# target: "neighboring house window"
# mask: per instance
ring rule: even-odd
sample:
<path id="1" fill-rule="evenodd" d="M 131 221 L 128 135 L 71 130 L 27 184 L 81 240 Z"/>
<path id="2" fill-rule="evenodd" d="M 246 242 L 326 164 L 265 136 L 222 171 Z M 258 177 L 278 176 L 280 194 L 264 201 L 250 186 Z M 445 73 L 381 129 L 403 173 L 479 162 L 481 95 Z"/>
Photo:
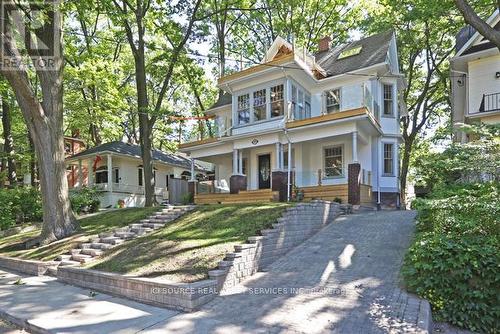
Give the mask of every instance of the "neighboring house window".
<path id="1" fill-rule="evenodd" d="M 284 88 L 283 84 L 272 87 L 271 88 L 271 96 L 270 100 L 271 104 L 271 117 L 278 117 L 283 115 L 284 113 L 283 86 Z"/>
<path id="2" fill-rule="evenodd" d="M 237 97 L 237 102 L 238 124 L 245 124 L 250 122 L 250 103 L 249 94 L 245 94 Z"/>
<path id="3" fill-rule="evenodd" d="M 139 186 L 143 186 L 144 182 L 143 181 L 143 169 L 144 168 L 140 167 L 138 169 L 138 184 Z"/>
<path id="4" fill-rule="evenodd" d="M 339 89 L 333 89 L 335 90 L 328 91 L 327 94 L 326 101 L 326 105 L 327 113 L 331 113 L 340 111 L 341 95 L 341 90 Z"/>
<path id="5" fill-rule="evenodd" d="M 103 166 L 96 170 L 95 175 L 95 183 L 98 184 L 107 183 L 108 181 L 108 174 L 107 167 Z"/>
<path id="6" fill-rule="evenodd" d="M 113 182 L 117 184 L 119 184 L 120 183 L 119 168 L 114 168 L 113 171 Z"/>
<path id="7" fill-rule="evenodd" d="M 169 184 L 169 176 L 168 173 L 165 177 L 165 182 L 166 180 L 165 184 L 165 187 L 168 188 Z"/>
<path id="8" fill-rule="evenodd" d="M 266 119 L 266 89 L 262 89 L 264 90 L 259 90 L 254 92 L 253 95 L 254 118 L 256 122 L 257 121 Z"/>
<path id="9" fill-rule="evenodd" d="M 393 144 L 384 144 L 384 165 L 383 174 L 388 175 L 393 175 L 394 161 L 394 159 L 393 154 L 394 156 L 393 148 Z"/>
<path id="10" fill-rule="evenodd" d="M 343 175 L 343 146 L 336 146 L 334 147 L 324 148 L 324 161 L 325 177 L 337 177 Z"/>
<path id="11" fill-rule="evenodd" d="M 383 87 L 383 100 L 384 98 L 383 104 L 384 106 L 383 115 L 390 116 L 394 115 L 393 114 L 393 86 L 388 84 L 384 84 Z"/>

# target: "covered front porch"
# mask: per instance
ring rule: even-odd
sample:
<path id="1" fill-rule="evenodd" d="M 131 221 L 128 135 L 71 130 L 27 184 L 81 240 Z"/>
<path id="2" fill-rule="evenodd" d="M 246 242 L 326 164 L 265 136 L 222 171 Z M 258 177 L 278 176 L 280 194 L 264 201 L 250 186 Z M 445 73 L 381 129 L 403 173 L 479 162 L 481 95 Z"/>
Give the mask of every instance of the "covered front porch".
<path id="1" fill-rule="evenodd" d="M 226 152 L 204 157 L 196 156 L 196 158 L 215 164 L 215 176 L 211 181 L 196 182 L 195 203 L 200 204 L 246 202 L 288 201 L 298 199 L 306 200 L 321 199 L 361 205 L 372 205 L 372 137 L 354 131 L 343 134 L 328 136 L 319 139 L 301 140 L 291 132 L 286 136 L 276 135 L 274 143 L 265 144 L 273 139 L 263 137 L 251 139 L 249 146 L 237 141 L 230 152 L 226 147 Z"/>

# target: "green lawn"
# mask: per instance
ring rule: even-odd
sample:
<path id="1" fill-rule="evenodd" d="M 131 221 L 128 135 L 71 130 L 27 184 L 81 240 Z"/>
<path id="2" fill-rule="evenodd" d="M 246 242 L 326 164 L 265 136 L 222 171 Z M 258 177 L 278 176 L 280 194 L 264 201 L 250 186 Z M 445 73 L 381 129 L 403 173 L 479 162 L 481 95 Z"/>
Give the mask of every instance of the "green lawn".
<path id="1" fill-rule="evenodd" d="M 37 247 L 30 249 L 24 249 L 23 243 L 28 240 L 37 236 L 41 230 L 36 230 L 17 234 L 12 236 L 0 238 L 0 254 L 6 256 L 13 256 L 27 259 L 40 260 L 53 260 L 58 255 L 63 254 L 78 246 L 78 244 L 86 241 L 91 237 L 99 233 L 104 232 L 136 222 L 159 210 L 158 208 L 129 208 L 104 212 L 91 215 L 79 219 L 81 230 L 72 236 L 58 241 L 42 247 Z"/>
<path id="2" fill-rule="evenodd" d="M 256 235 L 260 229 L 268 228 L 281 216 L 283 211 L 291 205 L 282 203 L 217 205 L 202 206 L 165 227 L 141 238 L 136 239 L 114 248 L 109 251 L 96 262 L 89 264 L 90 268 L 145 277 L 153 277 L 180 282 L 190 282 L 205 278 L 208 270 L 215 268 L 218 262 L 223 259 L 225 254 L 234 250 L 233 246 L 243 242 L 250 236 Z"/>

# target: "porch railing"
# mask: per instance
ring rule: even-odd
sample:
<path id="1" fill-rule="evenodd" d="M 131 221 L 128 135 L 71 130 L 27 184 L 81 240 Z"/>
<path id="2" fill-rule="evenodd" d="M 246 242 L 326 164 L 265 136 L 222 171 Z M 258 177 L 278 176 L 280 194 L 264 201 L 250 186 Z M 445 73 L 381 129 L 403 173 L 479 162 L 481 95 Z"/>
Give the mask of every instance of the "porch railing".
<path id="1" fill-rule="evenodd" d="M 112 183 L 112 191 L 115 192 L 143 195 L 145 194 L 144 186 L 133 185 L 120 183 Z M 168 197 L 168 189 L 161 187 L 155 187 L 154 192 L 156 196 Z M 93 185 L 94 186 L 103 191 L 110 191 L 108 183 L 98 183 Z"/>
<path id="2" fill-rule="evenodd" d="M 479 112 L 488 112 L 493 111 L 500 110 L 500 91 L 499 93 L 485 94 L 484 93 L 483 97 L 479 110 Z"/>

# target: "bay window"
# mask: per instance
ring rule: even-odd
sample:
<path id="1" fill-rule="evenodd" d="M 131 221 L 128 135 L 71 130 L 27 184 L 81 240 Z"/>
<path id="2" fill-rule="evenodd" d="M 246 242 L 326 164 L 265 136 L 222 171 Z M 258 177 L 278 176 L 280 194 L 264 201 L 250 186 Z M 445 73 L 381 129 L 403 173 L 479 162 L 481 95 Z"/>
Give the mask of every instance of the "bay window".
<path id="1" fill-rule="evenodd" d="M 383 174 L 386 175 L 393 175 L 394 173 L 394 159 L 393 144 L 386 144 L 388 143 L 384 144 L 384 149 L 383 170 Z"/>
<path id="2" fill-rule="evenodd" d="M 263 120 L 267 118 L 266 111 L 266 89 L 262 89 L 262 90 L 255 91 L 253 94 L 253 104 L 254 120 L 256 121 Z"/>
<path id="3" fill-rule="evenodd" d="M 284 86 L 285 85 L 281 84 L 276 86 L 271 87 L 270 101 L 271 103 L 271 117 L 276 117 L 283 116 L 284 114 L 284 96 L 283 92 Z"/>
<path id="4" fill-rule="evenodd" d="M 249 94 L 246 94 L 238 96 L 237 101 L 237 110 L 238 124 L 246 124 L 250 122 L 250 101 Z"/>

